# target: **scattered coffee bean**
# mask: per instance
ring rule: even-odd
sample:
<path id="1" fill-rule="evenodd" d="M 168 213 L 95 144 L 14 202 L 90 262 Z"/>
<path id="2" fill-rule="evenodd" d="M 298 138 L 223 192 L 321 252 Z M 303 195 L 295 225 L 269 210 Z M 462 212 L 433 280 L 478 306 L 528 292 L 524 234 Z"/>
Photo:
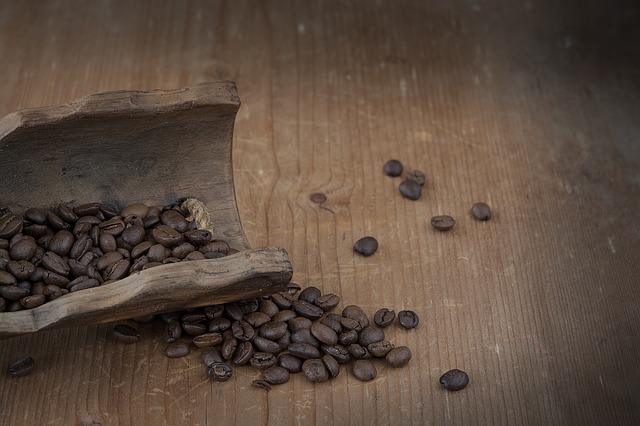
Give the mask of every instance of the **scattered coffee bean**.
<path id="1" fill-rule="evenodd" d="M 294 317 L 288 321 L 288 325 L 289 329 L 293 332 L 297 331 L 301 329 L 308 329 L 312 326 L 312 321 L 307 318 L 303 317 Z"/>
<path id="2" fill-rule="evenodd" d="M 366 347 L 356 343 L 355 343 L 348 346 L 347 349 L 352 358 L 357 359 L 366 359 L 371 357 L 371 355 Z"/>
<path id="3" fill-rule="evenodd" d="M 432 227 L 439 231 L 448 231 L 453 228 L 455 224 L 455 220 L 453 217 L 446 215 L 441 215 L 432 217 L 431 222 Z"/>
<path id="4" fill-rule="evenodd" d="M 286 294 L 280 293 L 276 293 L 271 296 L 271 300 L 276 304 L 278 308 L 282 309 L 286 309 L 290 308 L 295 300 L 292 296 L 287 293 Z"/>
<path id="5" fill-rule="evenodd" d="M 219 362 L 225 362 L 219 350 L 215 348 L 205 348 L 201 354 L 201 358 L 206 368 L 213 364 Z"/>
<path id="6" fill-rule="evenodd" d="M 132 327 L 125 324 L 119 324 L 114 326 L 113 331 L 113 335 L 115 339 L 127 344 L 136 342 L 140 340 L 140 335 L 136 329 Z"/>
<path id="7" fill-rule="evenodd" d="M 279 309 L 277 305 L 271 300 L 262 300 L 259 307 L 259 311 L 264 313 L 272 317 L 278 313 Z"/>
<path id="8" fill-rule="evenodd" d="M 296 313 L 294 311 L 287 309 L 286 309 L 279 312 L 275 315 L 273 316 L 272 321 L 275 322 L 287 322 L 292 319 L 296 317 Z"/>
<path id="9" fill-rule="evenodd" d="M 370 360 L 364 359 L 360 359 L 355 361 L 352 365 L 352 373 L 358 380 L 365 381 L 370 381 L 374 379 L 377 375 L 377 371 L 375 366 Z"/>
<path id="10" fill-rule="evenodd" d="M 31 357 L 23 357 L 15 360 L 9 364 L 7 371 L 7 375 L 14 377 L 20 377 L 25 376 L 31 373 L 35 365 L 34 359 Z"/>
<path id="11" fill-rule="evenodd" d="M 286 383 L 289 379 L 290 373 L 287 369 L 280 366 L 273 366 L 268 368 L 263 371 L 263 376 L 264 380 L 270 384 L 274 385 Z"/>
<path id="12" fill-rule="evenodd" d="M 167 346 L 165 350 L 165 355 L 170 358 L 177 358 L 185 356 L 190 352 L 188 345 L 183 343 L 172 343 Z"/>
<path id="13" fill-rule="evenodd" d="M 305 376 L 310 382 L 317 383 L 323 382 L 329 380 L 329 373 L 324 363 L 321 359 L 308 359 L 303 362 L 302 369 Z"/>
<path id="14" fill-rule="evenodd" d="M 485 221 L 491 219 L 492 215 L 490 207 L 486 203 L 482 202 L 478 202 L 473 205 L 471 209 L 471 213 L 474 218 L 481 221 Z"/>
<path id="15" fill-rule="evenodd" d="M 272 387 L 267 381 L 263 380 L 253 380 L 252 383 L 253 386 L 269 391 L 273 388 Z"/>
<path id="16" fill-rule="evenodd" d="M 278 343 L 268 339 L 258 336 L 256 336 L 253 341 L 253 343 L 257 350 L 262 352 L 266 352 L 275 354 L 281 351 L 281 347 Z"/>
<path id="17" fill-rule="evenodd" d="M 396 348 L 391 349 L 386 355 L 386 359 L 387 363 L 390 367 L 397 368 L 405 366 L 408 363 L 412 356 L 412 354 L 409 348 L 405 346 L 401 346 Z"/>
<path id="18" fill-rule="evenodd" d="M 360 239 L 355 243 L 353 248 L 355 252 L 367 257 L 373 255 L 377 251 L 378 247 L 378 242 L 373 236 L 367 236 Z"/>
<path id="19" fill-rule="evenodd" d="M 259 334 L 261 337 L 272 340 L 276 340 L 282 337 L 286 333 L 287 329 L 287 324 L 284 322 L 276 321 L 272 321 L 267 323 L 260 327 Z"/>
<path id="20" fill-rule="evenodd" d="M 395 318 L 395 311 L 387 308 L 383 308 L 379 310 L 374 314 L 374 322 L 377 326 L 382 327 L 386 327 L 392 323 Z"/>
<path id="21" fill-rule="evenodd" d="M 271 318 L 266 314 L 262 312 L 252 312 L 244 316 L 244 320 L 250 324 L 253 328 L 259 328 L 263 325 L 271 321 Z"/>
<path id="22" fill-rule="evenodd" d="M 402 196 L 408 199 L 413 200 L 417 200 L 421 197 L 422 187 L 418 183 L 413 180 L 406 179 L 399 186 L 399 190 Z"/>
<path id="23" fill-rule="evenodd" d="M 252 367 L 258 369 L 263 370 L 275 366 L 276 362 L 276 358 L 274 354 L 266 352 L 254 352 L 249 362 Z"/>
<path id="24" fill-rule="evenodd" d="M 419 170 L 413 170 L 407 174 L 407 178 L 408 180 L 412 180 L 419 184 L 420 186 L 424 186 L 426 182 L 426 177 L 425 173 Z"/>
<path id="25" fill-rule="evenodd" d="M 374 357 L 381 358 L 386 356 L 395 346 L 389 341 L 384 340 L 378 342 L 372 343 L 367 346 L 368 352 Z"/>
<path id="26" fill-rule="evenodd" d="M 397 160 L 393 159 L 389 160 L 385 163 L 383 168 L 384 172 L 387 176 L 396 177 L 401 175 L 403 171 L 403 166 L 401 162 Z"/>
<path id="27" fill-rule="evenodd" d="M 418 315 L 414 311 L 408 310 L 403 310 L 398 313 L 398 319 L 401 326 L 407 329 L 411 329 L 417 327 L 419 323 L 419 319 Z"/>
<path id="28" fill-rule="evenodd" d="M 231 366 L 225 362 L 214 362 L 207 366 L 207 374 L 210 379 L 214 381 L 224 382 L 229 380 L 233 374 L 233 370 Z"/>
<path id="29" fill-rule="evenodd" d="M 329 311 L 335 308 L 339 303 L 340 299 L 337 295 L 333 294 L 327 294 L 318 297 L 315 301 L 314 304 L 319 307 L 325 311 Z"/>
<path id="30" fill-rule="evenodd" d="M 330 355 L 326 354 L 322 357 L 322 360 L 330 375 L 334 378 L 338 376 L 340 371 L 340 367 L 338 363 L 335 358 Z"/>
<path id="31" fill-rule="evenodd" d="M 439 382 L 446 390 L 451 391 L 457 391 L 462 389 L 466 387 L 469 382 L 469 377 L 467 373 L 461 370 L 457 369 L 452 369 L 443 374 L 440 378 Z"/>
<path id="32" fill-rule="evenodd" d="M 221 353 L 224 359 L 228 360 L 232 358 L 238 346 L 238 340 L 233 337 L 229 338 L 225 338 L 221 347 Z"/>
<path id="33" fill-rule="evenodd" d="M 218 317 L 211 320 L 209 324 L 209 331 L 212 332 L 223 332 L 231 328 L 231 322 L 229 319 L 225 318 Z"/>
<path id="34" fill-rule="evenodd" d="M 292 333 L 290 338 L 293 343 L 306 343 L 318 347 L 320 346 L 320 342 L 311 334 L 310 329 L 301 329 Z"/>
<path id="35" fill-rule="evenodd" d="M 297 373 L 301 371 L 303 361 L 299 358 L 287 353 L 284 353 L 279 355 L 277 360 L 277 364 L 287 370 L 291 373 Z"/>
<path id="36" fill-rule="evenodd" d="M 241 341 L 249 341 L 253 339 L 255 335 L 255 331 L 251 325 L 242 319 L 241 321 L 235 321 L 232 325 L 231 329 L 234 337 Z M 284 326 L 286 330 L 286 323 Z"/>
<path id="37" fill-rule="evenodd" d="M 46 302 L 46 298 L 44 295 L 40 294 L 32 294 L 34 295 L 24 297 L 24 298 L 20 299 L 20 302 L 22 306 L 26 309 L 31 309 L 40 306 Z"/>

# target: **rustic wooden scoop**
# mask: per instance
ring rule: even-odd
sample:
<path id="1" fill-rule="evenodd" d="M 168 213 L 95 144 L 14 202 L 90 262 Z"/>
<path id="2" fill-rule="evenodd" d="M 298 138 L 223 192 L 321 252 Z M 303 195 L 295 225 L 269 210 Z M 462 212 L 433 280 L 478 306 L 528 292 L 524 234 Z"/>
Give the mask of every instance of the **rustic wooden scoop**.
<path id="1" fill-rule="evenodd" d="M 121 207 L 127 203 L 142 202 L 152 205 L 172 204 L 185 197 L 193 197 L 204 203 L 214 226 L 213 236 L 224 240 L 241 252 L 224 258 L 169 264 L 146 270 L 111 284 L 68 294 L 34 309 L 0 314 L 0 338 L 36 331 L 47 328 L 108 322 L 128 318 L 255 297 L 283 289 L 292 277 L 292 268 L 285 250 L 276 248 L 250 249 L 239 219 L 234 192 L 231 154 L 234 121 L 240 102 L 233 82 L 216 82 L 174 91 L 121 91 L 92 95 L 62 106 L 29 109 L 13 113 L 0 120 L 0 207 L 20 212 L 30 207 L 50 207 L 64 201 L 76 200 L 80 202 L 100 201 Z"/>

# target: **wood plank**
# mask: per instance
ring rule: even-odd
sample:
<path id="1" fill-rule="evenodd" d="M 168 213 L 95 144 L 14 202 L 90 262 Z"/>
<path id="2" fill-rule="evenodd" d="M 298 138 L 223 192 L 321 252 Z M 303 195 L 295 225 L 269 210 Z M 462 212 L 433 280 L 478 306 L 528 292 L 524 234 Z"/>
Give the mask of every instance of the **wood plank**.
<path id="1" fill-rule="evenodd" d="M 638 4 L 622 0 L 615 8 L 596 1 L 469 2 L 407 1 L 394 2 L 238 1 L 61 1 L 1 2 L 0 7 L 0 54 L 4 77 L 0 82 L 0 116 L 22 107 L 60 104 L 99 90 L 177 88 L 217 79 L 236 79 L 242 103 L 235 127 L 234 173 L 240 216 L 252 247 L 270 245 L 287 247 L 294 267 L 294 280 L 341 294 L 345 304 L 360 303 L 370 312 L 381 306 L 417 309 L 423 321 L 416 331 L 389 330 L 392 340 L 412 347 L 415 358 L 404 370 L 380 369 L 378 380 L 363 385 L 344 371 L 337 380 L 312 387 L 301 376 L 267 394 L 249 386 L 254 371 L 241 368 L 233 381 L 220 385 L 207 382 L 196 353 L 183 360 L 166 360 L 151 328 L 142 343 L 125 347 L 114 343 L 105 327 L 56 330 L 9 340 L 0 346 L 0 367 L 20 354 L 31 353 L 39 365 L 32 375 L 16 381 L 0 376 L 0 424 L 9 424 L 279 424 L 632 424 L 640 422 L 640 370 L 637 365 L 640 296 L 636 288 L 640 271 L 639 182 L 640 151 L 635 141 L 640 133 Z M 391 157 L 428 173 L 424 198 L 413 203 L 399 198 L 396 181 L 381 174 L 382 164 Z M 471 373 L 470 387 L 454 395 L 443 392 L 436 382 L 441 373 L 455 366 Z M 381 240 L 380 251 L 370 258 L 356 257 L 351 250 L 353 240 L 368 233 Z M 467 214 L 472 202 L 486 200 L 496 211 L 494 221 L 475 223 Z M 438 234 L 427 225 L 432 214 L 455 215 L 458 224 L 452 233 Z M 324 192 L 329 198 L 322 208 L 308 200 L 311 192 Z"/>

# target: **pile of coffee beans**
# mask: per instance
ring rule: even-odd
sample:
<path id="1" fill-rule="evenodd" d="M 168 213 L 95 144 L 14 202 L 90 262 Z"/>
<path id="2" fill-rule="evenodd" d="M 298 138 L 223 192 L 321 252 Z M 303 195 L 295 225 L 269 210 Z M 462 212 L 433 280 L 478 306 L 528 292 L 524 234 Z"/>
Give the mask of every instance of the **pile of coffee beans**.
<path id="1" fill-rule="evenodd" d="M 50 209 L 29 208 L 22 215 L 6 212 L 0 219 L 0 313 L 5 310 L 10 312 L 33 308 L 72 292 L 108 284 L 136 272 L 167 263 L 220 257 L 236 252 L 224 241 L 212 239 L 211 233 L 206 230 L 196 229 L 196 223 L 177 204 L 161 207 L 133 204 L 119 210 L 100 203 L 90 203 L 73 206 L 67 202 Z"/>
<path id="2" fill-rule="evenodd" d="M 399 186 L 399 191 L 403 197 L 412 200 L 418 200 L 422 194 L 422 188 L 426 182 L 426 177 L 425 173 L 419 170 L 410 170 L 405 176 Z M 404 170 L 403 164 L 398 160 L 393 159 L 386 162 L 383 168 L 385 175 L 392 177 L 397 177 L 402 175 Z"/>

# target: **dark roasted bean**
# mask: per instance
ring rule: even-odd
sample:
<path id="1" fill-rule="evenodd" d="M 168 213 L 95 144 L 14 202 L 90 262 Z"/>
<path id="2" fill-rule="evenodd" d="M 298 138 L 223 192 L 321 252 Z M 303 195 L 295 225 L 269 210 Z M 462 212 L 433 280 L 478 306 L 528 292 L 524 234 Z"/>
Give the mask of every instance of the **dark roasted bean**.
<path id="1" fill-rule="evenodd" d="M 363 359 L 359 359 L 354 362 L 352 366 L 352 373 L 358 380 L 365 381 L 369 381 L 374 379 L 377 375 L 377 371 L 375 365 L 369 360 Z"/>
<path id="2" fill-rule="evenodd" d="M 319 307 L 325 311 L 329 311 L 335 308 L 339 303 L 340 299 L 337 295 L 333 294 L 327 294 L 318 297 L 315 301 L 315 305 Z"/>
<path id="3" fill-rule="evenodd" d="M 315 320 L 320 318 L 324 312 L 321 308 L 304 301 L 298 300 L 293 303 L 293 308 L 298 315 L 308 318 L 312 320 Z"/>
<path id="4" fill-rule="evenodd" d="M 36 251 L 37 245 L 34 239 L 25 237 L 19 241 L 10 248 L 10 255 L 12 259 L 17 260 L 30 260 L 34 256 Z"/>
<path id="5" fill-rule="evenodd" d="M 123 242 L 132 247 L 133 247 L 142 242 L 145 238 L 145 231 L 143 226 L 137 225 L 127 227 L 122 233 L 121 236 Z"/>
<path id="6" fill-rule="evenodd" d="M 223 362 L 224 360 L 219 350 L 215 348 L 207 348 L 202 351 L 201 356 L 204 365 L 207 367 L 217 362 Z"/>
<path id="7" fill-rule="evenodd" d="M 439 382 L 446 390 L 451 391 L 457 391 L 462 389 L 466 387 L 469 382 L 469 377 L 466 372 L 458 369 L 452 369 L 445 373 L 440 377 Z"/>
<path id="8" fill-rule="evenodd" d="M 312 321 L 307 318 L 303 317 L 294 317 L 288 321 L 288 325 L 290 330 L 294 332 L 301 329 L 308 329 L 312 326 Z"/>
<path id="9" fill-rule="evenodd" d="M 66 261 L 61 257 L 54 253 L 49 251 L 50 252 L 46 252 L 42 258 L 42 265 L 48 270 L 60 275 L 66 276 L 70 273 L 69 267 Z"/>
<path id="10" fill-rule="evenodd" d="M 263 371 L 264 380 L 270 384 L 274 385 L 286 383 L 289 380 L 290 374 L 288 370 L 282 367 L 278 366 L 271 366 Z"/>
<path id="11" fill-rule="evenodd" d="M 310 329 L 300 329 L 290 334 L 292 343 L 304 343 L 312 345 L 316 347 L 320 346 L 320 342 L 311 334 Z"/>
<path id="12" fill-rule="evenodd" d="M 253 343 L 254 345 L 259 351 L 273 353 L 278 353 L 281 349 L 279 344 L 273 341 L 264 338 L 259 336 L 255 336 Z"/>
<path id="13" fill-rule="evenodd" d="M 420 184 L 415 181 L 410 179 L 405 179 L 399 186 L 399 190 L 402 196 L 408 199 L 413 200 L 417 200 L 421 197 L 422 187 Z"/>
<path id="14" fill-rule="evenodd" d="M 225 305 L 225 313 L 227 317 L 235 321 L 239 321 L 243 319 L 244 313 L 243 315 L 242 311 L 238 305 L 234 303 L 229 303 Z"/>
<path id="15" fill-rule="evenodd" d="M 47 298 L 43 295 L 30 295 L 32 296 L 27 296 L 21 299 L 20 300 L 21 305 L 26 309 L 31 309 L 41 305 L 45 303 L 46 299 Z"/>
<path id="16" fill-rule="evenodd" d="M 241 341 L 248 341 L 252 340 L 255 336 L 255 331 L 251 325 L 242 319 L 241 321 L 235 321 L 232 325 L 232 332 L 234 337 Z M 265 335 L 261 337 L 266 337 Z"/>
<path id="17" fill-rule="evenodd" d="M 193 338 L 192 342 L 196 347 L 200 348 L 211 347 L 219 345 L 222 341 L 222 334 L 215 332 L 207 333 L 199 335 Z"/>
<path id="18" fill-rule="evenodd" d="M 261 326 L 259 330 L 259 335 L 270 340 L 276 340 L 280 338 L 284 335 L 287 330 L 287 325 L 285 322 L 275 321 L 270 321 Z"/>
<path id="19" fill-rule="evenodd" d="M 350 330 L 340 334 L 338 339 L 340 344 L 346 346 L 350 345 L 357 342 L 358 340 L 358 333 L 354 330 Z"/>
<path id="20" fill-rule="evenodd" d="M 73 211 L 79 216 L 89 216 L 89 215 L 93 216 L 97 214 L 99 212 L 100 208 L 100 204 L 98 203 L 85 203 L 74 208 Z"/>
<path id="21" fill-rule="evenodd" d="M 260 302 L 259 311 L 264 313 L 270 316 L 271 317 L 275 316 L 279 311 L 279 309 L 275 303 L 271 300 L 261 300 Z"/>
<path id="22" fill-rule="evenodd" d="M 411 329 L 417 327 L 419 323 L 419 318 L 417 314 L 413 311 L 407 310 L 403 310 L 398 313 L 398 319 L 401 326 L 407 329 Z"/>
<path id="23" fill-rule="evenodd" d="M 253 347 L 251 342 L 247 341 L 244 341 L 239 343 L 233 357 L 233 363 L 237 365 L 243 365 L 247 363 L 252 357 L 254 352 Z"/>
<path id="24" fill-rule="evenodd" d="M 272 320 L 267 314 L 260 312 L 252 312 L 244 315 L 244 320 L 248 322 L 253 328 L 258 328 Z"/>
<path id="25" fill-rule="evenodd" d="M 272 353 L 264 352 L 254 352 L 249 362 L 251 366 L 257 369 L 263 370 L 272 367 L 276 364 L 276 357 Z"/>
<path id="26" fill-rule="evenodd" d="M 405 346 L 401 346 L 396 348 L 391 349 L 386 355 L 387 365 L 394 368 L 403 367 L 408 363 L 412 356 L 411 352 L 409 348 Z"/>
<path id="27" fill-rule="evenodd" d="M 208 230 L 197 229 L 193 230 L 183 233 L 188 242 L 196 246 L 207 244 L 211 241 L 211 234 Z"/>
<path id="28" fill-rule="evenodd" d="M 334 316 L 336 317 L 330 316 L 326 316 L 320 319 L 320 322 L 325 325 L 331 328 L 336 334 L 340 334 L 342 331 L 342 326 L 340 320 L 340 316 Z"/>
<path id="29" fill-rule="evenodd" d="M 374 315 L 374 322 L 377 326 L 382 327 L 386 327 L 392 323 L 395 318 L 395 311 L 387 308 L 382 308 L 377 311 Z"/>
<path id="30" fill-rule="evenodd" d="M 277 322 L 286 322 L 296 317 L 296 313 L 293 311 L 286 309 L 279 312 L 275 315 L 273 316 L 272 321 Z"/>
<path id="31" fill-rule="evenodd" d="M 312 287 L 308 287 L 301 291 L 298 297 L 298 300 L 302 300 L 312 304 L 315 303 L 316 299 L 321 296 L 321 290 L 316 287 L 310 286 Z"/>
<path id="32" fill-rule="evenodd" d="M 431 222 L 432 227 L 439 231 L 447 231 L 451 230 L 454 226 L 455 222 L 454 218 L 448 215 L 441 215 L 432 217 Z"/>
<path id="33" fill-rule="evenodd" d="M 83 235 L 78 237 L 69 252 L 69 257 L 75 259 L 80 259 L 86 252 L 92 248 L 93 243 L 90 237 L 86 235 Z"/>
<path id="34" fill-rule="evenodd" d="M 2 270 L 0 270 L 0 286 L 9 286 L 16 285 L 17 283 L 16 277 L 10 273 Z"/>
<path id="35" fill-rule="evenodd" d="M 369 344 L 382 341 L 385 337 L 384 331 L 382 329 L 375 326 L 369 326 L 364 328 L 359 334 L 359 343 L 364 346 L 368 346 Z"/>
<path id="36" fill-rule="evenodd" d="M 212 332 L 223 332 L 231 328 L 231 322 L 229 319 L 220 317 L 219 318 L 215 318 L 209 322 L 209 331 Z"/>
<path id="37" fill-rule="evenodd" d="M 238 344 L 238 340 L 233 337 L 229 337 L 231 338 L 225 338 L 222 345 L 221 346 L 221 353 L 224 359 L 227 360 L 231 359 L 237 348 Z"/>
<path id="38" fill-rule="evenodd" d="M 17 359 L 10 363 L 7 369 L 7 375 L 14 377 L 20 377 L 25 376 L 31 373 L 35 366 L 35 363 L 33 357 L 23 357 Z"/>
<path id="39" fill-rule="evenodd" d="M 366 236 L 356 241 L 353 247 L 354 251 L 364 256 L 371 256 L 377 251 L 378 247 L 378 241 L 374 237 L 370 236 Z"/>
<path id="40" fill-rule="evenodd" d="M 260 388 L 264 390 L 269 391 L 273 388 L 272 387 L 266 380 L 262 380 L 258 379 L 252 381 L 252 386 Z"/>
<path id="41" fill-rule="evenodd" d="M 21 280 L 27 280 L 31 274 L 35 271 L 35 266 L 31 262 L 24 260 L 19 261 L 11 261 L 7 262 L 6 268 L 7 272 L 11 273 L 16 279 Z"/>
<path id="42" fill-rule="evenodd" d="M 353 305 L 349 305 L 343 309 L 342 314 L 343 317 L 352 319 L 357 321 L 360 325 L 363 329 L 369 325 L 369 320 L 366 314 L 360 307 Z M 348 329 L 351 329 L 344 324 L 344 321 L 342 325 Z"/>
<path id="43" fill-rule="evenodd" d="M 64 221 L 55 213 L 51 211 L 47 211 L 47 220 L 49 224 L 54 230 L 58 230 L 67 229 L 69 228 L 69 224 Z"/>
<path id="44" fill-rule="evenodd" d="M 388 160 L 384 165 L 383 170 L 384 172 L 387 176 L 396 177 L 401 175 L 403 171 L 403 167 L 402 163 L 398 160 L 392 159 L 393 160 Z"/>
<path id="45" fill-rule="evenodd" d="M 160 225 L 153 229 L 152 233 L 155 240 L 160 244 L 166 247 L 173 247 L 181 244 L 184 240 L 183 236 L 178 232 L 174 229 L 166 225 Z"/>
<path id="46" fill-rule="evenodd" d="M 224 362 L 217 362 L 210 364 L 207 368 L 207 374 L 210 379 L 214 381 L 224 382 L 229 380 L 233 376 L 233 371 L 232 367 L 228 364 Z"/>
<path id="47" fill-rule="evenodd" d="M 178 340 L 182 335 L 183 330 L 181 324 L 176 320 L 171 320 L 166 324 L 165 333 L 165 339 L 167 343 L 172 343 Z"/>
<path id="48" fill-rule="evenodd" d="M 278 356 L 277 364 L 287 370 L 291 373 L 297 373 L 301 371 L 302 367 L 302 363 L 303 361 L 299 358 L 287 353 L 283 353 Z"/>
<path id="49" fill-rule="evenodd" d="M 372 356 L 380 358 L 386 356 L 388 352 L 392 350 L 394 346 L 391 342 L 384 340 L 378 342 L 372 343 L 367 346 L 368 351 Z"/>
<path id="50" fill-rule="evenodd" d="M 271 296 L 271 300 L 281 309 L 289 309 L 292 305 L 295 299 L 290 295 L 287 293 L 276 293 Z"/>
<path id="51" fill-rule="evenodd" d="M 425 184 L 427 179 L 425 173 L 419 170 L 413 170 L 407 174 L 407 179 L 415 182 L 422 186 Z"/>
<path id="52" fill-rule="evenodd" d="M 108 252 L 112 252 L 117 250 L 117 245 L 115 237 L 111 234 L 107 233 L 99 233 L 99 246 L 103 252 L 107 253 Z M 148 244 L 147 249 L 151 246 L 151 243 L 147 242 L 145 243 Z M 143 255 L 143 252 L 138 253 Z"/>
<path id="53" fill-rule="evenodd" d="M 326 354 L 322 357 L 322 360 L 330 375 L 334 378 L 338 376 L 340 371 L 340 367 L 338 363 L 335 358 L 330 355 Z"/>
<path id="54" fill-rule="evenodd" d="M 347 349 L 352 358 L 357 359 L 363 359 L 370 358 L 371 356 L 367 348 L 359 344 L 355 343 L 348 346 Z"/>
<path id="55" fill-rule="evenodd" d="M 188 344 L 182 343 L 171 343 L 166 347 L 165 351 L 165 355 L 170 358 L 177 358 L 185 356 L 190 352 Z"/>
<path id="56" fill-rule="evenodd" d="M 336 332 L 331 328 L 321 322 L 315 321 L 310 328 L 311 333 L 317 340 L 326 345 L 333 346 L 338 343 L 338 336 Z"/>
<path id="57" fill-rule="evenodd" d="M 329 379 L 329 373 L 324 363 L 321 359 L 308 359 L 303 362 L 302 369 L 303 373 L 308 380 L 314 383 L 318 383 L 326 381 Z"/>
<path id="58" fill-rule="evenodd" d="M 46 223 L 47 217 L 47 213 L 45 210 L 34 208 L 30 208 L 25 211 L 24 215 L 24 219 L 32 223 L 42 225 Z"/>
<path id="59" fill-rule="evenodd" d="M 482 202 L 477 202 L 472 206 L 471 211 L 472 216 L 479 221 L 483 221 L 490 220 L 492 216 L 491 209 L 486 203 Z"/>
<path id="60" fill-rule="evenodd" d="M 203 309 L 205 316 L 210 320 L 222 317 L 224 313 L 224 305 L 215 305 L 211 306 L 208 306 Z"/>
<path id="61" fill-rule="evenodd" d="M 61 230 L 54 235 L 49 242 L 48 249 L 53 252 L 60 256 L 66 256 L 71 249 L 75 241 L 73 234 L 67 230 Z"/>
<path id="62" fill-rule="evenodd" d="M 128 325 L 124 324 L 119 324 L 114 326 L 113 331 L 113 335 L 115 339 L 127 344 L 132 343 L 139 341 L 140 335 L 138 331 L 134 328 Z"/>

